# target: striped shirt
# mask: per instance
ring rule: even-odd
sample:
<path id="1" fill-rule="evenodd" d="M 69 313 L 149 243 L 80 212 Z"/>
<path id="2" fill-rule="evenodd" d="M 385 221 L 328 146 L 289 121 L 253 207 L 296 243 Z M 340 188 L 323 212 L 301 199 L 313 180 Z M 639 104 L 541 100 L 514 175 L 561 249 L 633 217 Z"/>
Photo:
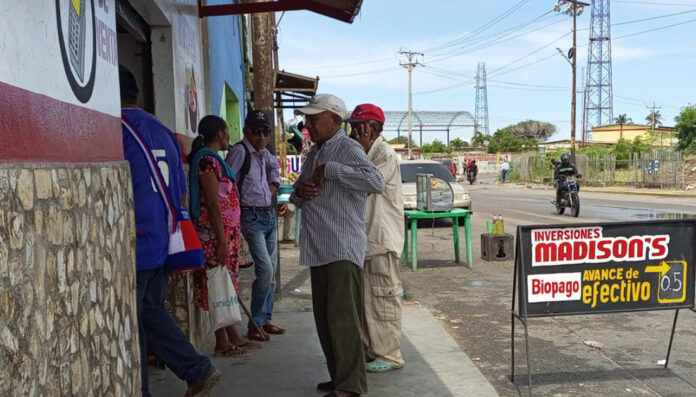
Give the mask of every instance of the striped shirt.
<path id="1" fill-rule="evenodd" d="M 315 168 L 325 163 L 325 181 L 318 197 L 310 200 L 305 200 L 292 193 L 291 202 L 302 209 L 301 224 L 301 245 L 300 264 L 312 267 L 321 266 L 346 259 L 362 268 L 365 256 L 367 243 L 365 220 L 366 199 L 368 195 L 382 193 L 385 187 L 382 175 L 367 157 L 362 146 L 340 130 L 337 134 L 321 146 L 315 145 L 308 154 L 301 174 L 294 186 L 306 181 L 311 181 Z"/>

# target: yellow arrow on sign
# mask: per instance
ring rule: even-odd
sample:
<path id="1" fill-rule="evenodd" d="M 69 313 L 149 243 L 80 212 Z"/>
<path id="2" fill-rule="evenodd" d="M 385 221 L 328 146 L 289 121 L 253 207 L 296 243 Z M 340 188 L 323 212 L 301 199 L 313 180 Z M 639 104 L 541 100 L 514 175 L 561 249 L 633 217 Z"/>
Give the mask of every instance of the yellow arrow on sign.
<path id="1" fill-rule="evenodd" d="M 654 273 L 658 273 L 662 275 L 666 274 L 671 268 L 671 267 L 666 261 L 662 261 L 660 265 L 658 266 L 647 266 L 645 269 L 646 274 L 650 272 Z"/>

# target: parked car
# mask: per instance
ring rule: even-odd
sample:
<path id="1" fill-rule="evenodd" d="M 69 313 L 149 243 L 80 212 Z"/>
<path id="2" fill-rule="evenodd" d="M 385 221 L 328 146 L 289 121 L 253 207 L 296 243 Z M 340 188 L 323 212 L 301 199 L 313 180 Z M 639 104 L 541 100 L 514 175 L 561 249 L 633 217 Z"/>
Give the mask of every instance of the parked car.
<path id="1" fill-rule="evenodd" d="M 403 161 L 400 164 L 402 183 L 402 189 L 404 201 L 404 208 L 408 210 L 416 209 L 417 205 L 417 174 L 430 174 L 449 183 L 451 185 L 454 195 L 454 201 L 453 206 L 456 208 L 471 209 L 471 200 L 470 195 L 466 188 L 456 181 L 454 177 L 448 169 L 441 163 L 437 161 L 419 160 Z"/>
<path id="2" fill-rule="evenodd" d="M 457 171 L 457 166 L 455 162 L 451 159 L 447 158 L 434 158 L 433 161 L 436 161 L 444 165 L 451 173 L 456 179 Z"/>

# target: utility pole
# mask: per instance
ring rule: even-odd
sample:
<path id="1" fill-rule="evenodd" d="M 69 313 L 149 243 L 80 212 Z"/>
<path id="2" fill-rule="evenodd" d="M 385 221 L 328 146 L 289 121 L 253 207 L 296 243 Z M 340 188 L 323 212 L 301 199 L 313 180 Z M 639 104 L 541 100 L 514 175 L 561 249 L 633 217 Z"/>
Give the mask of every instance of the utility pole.
<path id="1" fill-rule="evenodd" d="M 560 0 L 555 7 L 556 11 L 560 10 L 560 4 L 569 4 L 569 8 L 563 11 L 563 12 L 572 16 L 573 20 L 573 44 L 571 52 L 569 56 L 572 68 L 572 97 L 571 120 L 571 158 L 574 165 L 576 161 L 576 113 L 577 91 L 577 17 L 582 11 L 585 6 L 591 5 L 577 0 Z"/>
<path id="2" fill-rule="evenodd" d="M 423 56 L 425 54 L 411 51 L 406 51 L 400 50 L 399 54 L 407 56 L 408 62 L 400 62 L 400 65 L 408 70 L 408 79 L 409 83 L 408 90 L 408 140 L 407 144 L 408 150 L 408 155 L 410 159 L 412 152 L 411 144 L 412 136 L 412 72 L 415 67 L 419 66 L 423 66 L 423 64 L 417 61 L 416 56 Z"/>
<path id="3" fill-rule="evenodd" d="M 275 83 L 275 74 L 273 66 L 273 33 L 275 26 L 271 20 L 272 13 L 255 13 L 251 15 L 252 25 L 252 50 L 253 72 L 253 95 L 254 109 L 265 111 L 271 119 L 272 125 L 272 131 L 275 131 L 275 126 L 273 114 L 274 104 L 273 94 Z M 269 143 L 269 148 L 273 154 L 276 154 L 275 139 L 276 135 L 274 132 L 274 137 Z M 246 0 L 245 3 L 258 3 L 264 0 Z"/>
<path id="4" fill-rule="evenodd" d="M 654 101 L 653 104 L 651 108 L 646 106 L 647 109 L 652 111 L 651 112 L 650 116 L 651 120 L 651 129 L 653 132 L 655 131 L 657 122 L 656 117 L 656 111 L 662 108 L 663 107 L 657 107 Z M 663 143 L 662 137 L 662 133 L 660 130 L 660 147 L 662 147 Z"/>

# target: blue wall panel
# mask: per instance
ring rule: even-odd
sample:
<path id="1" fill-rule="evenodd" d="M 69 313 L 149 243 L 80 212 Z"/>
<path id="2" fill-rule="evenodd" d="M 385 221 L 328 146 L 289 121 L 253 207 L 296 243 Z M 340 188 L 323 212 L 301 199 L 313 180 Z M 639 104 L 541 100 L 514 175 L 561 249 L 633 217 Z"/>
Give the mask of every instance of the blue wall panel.
<path id="1" fill-rule="evenodd" d="M 242 121 L 245 113 L 244 96 L 243 53 L 242 41 L 241 16 L 234 15 L 230 16 L 224 16 L 208 17 L 209 37 L 209 49 L 211 88 L 212 113 L 220 115 L 221 103 L 225 84 L 230 87 L 242 105 L 240 107 Z M 239 3 L 239 0 L 208 0 L 207 5 L 213 5 Z"/>

